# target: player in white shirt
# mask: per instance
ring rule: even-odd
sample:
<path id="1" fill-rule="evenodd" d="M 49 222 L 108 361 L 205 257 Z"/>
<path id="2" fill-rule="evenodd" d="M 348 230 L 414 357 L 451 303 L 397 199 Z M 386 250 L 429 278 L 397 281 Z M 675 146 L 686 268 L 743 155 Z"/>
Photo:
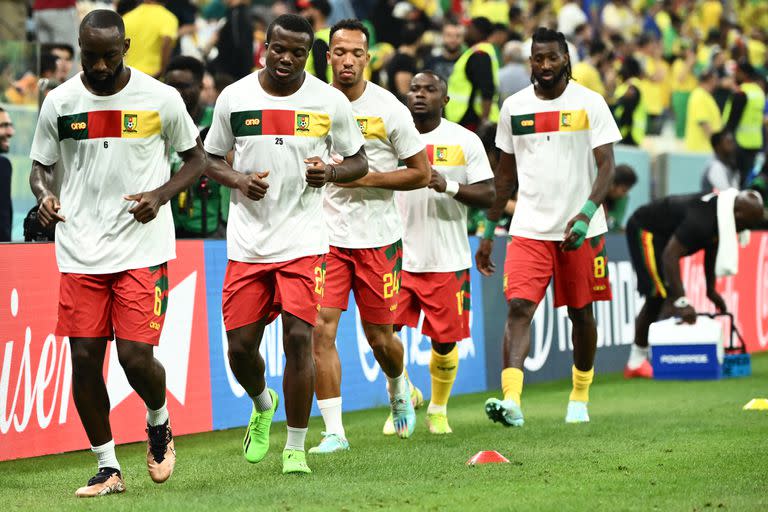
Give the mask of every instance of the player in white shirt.
<path id="1" fill-rule="evenodd" d="M 594 301 L 611 299 L 603 234 L 608 230 L 602 207 L 614 173 L 613 144 L 622 137 L 602 96 L 570 80 L 570 61 L 564 35 L 541 26 L 534 33 L 530 62 L 534 84 L 507 99 L 502 106 L 496 140 L 501 156 L 496 175 L 496 201 L 488 213 L 489 224 L 476 256 L 478 269 L 487 276 L 495 269 L 490 260 L 494 228 L 512 191 L 518 189 L 517 204 L 511 226 L 504 271 L 504 289 L 509 308 L 504 338 L 504 356 L 502 376 L 503 400 L 489 399 L 485 406 L 488 417 L 507 426 L 522 426 L 524 422 L 520 401 L 523 383 L 523 364 L 530 347 L 530 324 L 537 306 L 543 297 L 550 280 L 554 278 L 555 306 L 566 306 L 573 326 L 573 386 L 566 414 L 566 423 L 589 422 L 587 406 L 589 388 L 593 379 L 597 336 L 592 307 Z"/>
<path id="2" fill-rule="evenodd" d="M 252 464 L 263 460 L 269 447 L 269 429 L 279 400 L 276 392 L 266 387 L 264 361 L 259 353 L 264 327 L 282 313 L 286 365 L 284 383 L 288 435 L 283 455 L 283 473 L 309 473 L 304 448 L 315 377 L 312 350 L 312 329 L 316 322 L 325 279 L 325 255 L 328 251 L 328 233 L 322 208 L 323 186 L 327 183 L 352 181 L 365 175 L 368 168 L 363 147 L 364 141 L 345 96 L 303 70 L 313 42 L 313 29 L 303 17 L 283 14 L 268 26 L 266 68 L 241 79 L 223 90 L 215 106 L 213 123 L 204 143 L 209 156 L 208 176 L 233 189 L 227 231 L 228 264 L 224 283 L 222 307 L 229 347 L 229 362 L 234 374 L 255 404 L 243 444 L 244 457 Z M 331 149 L 345 158 L 343 163 L 327 164 Z M 226 163 L 226 154 L 234 148 L 232 168 Z"/>
<path id="3" fill-rule="evenodd" d="M 313 342 L 317 372 L 316 395 L 325 424 L 324 439 L 311 453 L 328 453 L 349 448 L 342 422 L 341 403 L 341 368 L 335 344 L 338 324 L 342 311 L 347 309 L 350 290 L 354 292 L 364 331 L 376 359 L 387 377 L 391 408 L 399 437 L 410 437 L 415 425 L 415 414 L 411 397 L 411 388 L 404 368 L 402 343 L 394 336 L 393 327 L 400 281 L 402 249 L 402 224 L 394 199 L 394 190 L 408 190 L 425 187 L 429 180 L 429 169 L 424 146 L 408 110 L 389 92 L 363 79 L 363 72 L 369 60 L 367 28 L 356 20 L 343 20 L 330 29 L 329 58 L 333 73 L 333 86 L 349 98 L 360 130 L 365 138 L 365 150 L 371 170 L 365 177 L 350 184 L 327 186 L 324 205 L 326 219 L 330 230 L 330 251 L 327 258 L 326 286 Z M 398 160 L 405 161 L 405 168 L 398 170 Z"/>
<path id="4" fill-rule="evenodd" d="M 75 493 L 83 498 L 125 491 L 109 421 L 109 398 L 102 373 L 107 341 L 115 338 L 118 357 L 128 381 L 147 406 L 147 465 L 152 480 L 161 484 L 170 477 L 176 460 L 166 401 L 165 370 L 153 354 L 153 347 L 159 343 L 168 297 L 167 261 L 175 258 L 174 228 L 168 201 L 197 180 L 205 168 L 205 156 L 195 127 L 178 92 L 139 71 L 124 65 L 123 58 L 130 45 L 121 17 L 110 10 L 94 10 L 83 19 L 79 31 L 83 72 L 51 91 L 43 102 L 30 154 L 33 161 L 30 183 L 39 205 L 38 216 L 44 228 L 56 222 L 56 256 L 61 275 L 56 335 L 69 336 L 72 361 L 72 388 L 75 405 L 98 462 L 98 473 Z M 176 147 L 184 162 L 178 173 L 171 177 L 167 146 Z M 53 181 L 61 182 L 61 201 L 52 190 Z"/>
<path id="5" fill-rule="evenodd" d="M 492 171 L 483 144 L 476 134 L 459 125 L 440 117 L 448 101 L 446 81 L 433 72 L 425 71 L 413 77 L 407 97 L 407 103 L 418 129 L 427 145 L 427 154 L 432 167 L 429 188 L 398 193 L 398 201 L 405 223 L 403 269 L 396 325 L 417 327 L 422 311 L 425 317 L 421 332 L 430 337 L 432 346 L 430 363 L 431 397 L 427 412 L 427 427 L 432 434 L 447 434 L 452 432 L 447 419 L 447 404 L 457 373 L 459 361 L 457 342 L 469 337 L 470 289 L 469 275 L 472 259 L 467 232 L 468 207 L 489 208 L 495 197 Z M 385 433 L 393 433 L 389 421 L 385 425 Z"/>

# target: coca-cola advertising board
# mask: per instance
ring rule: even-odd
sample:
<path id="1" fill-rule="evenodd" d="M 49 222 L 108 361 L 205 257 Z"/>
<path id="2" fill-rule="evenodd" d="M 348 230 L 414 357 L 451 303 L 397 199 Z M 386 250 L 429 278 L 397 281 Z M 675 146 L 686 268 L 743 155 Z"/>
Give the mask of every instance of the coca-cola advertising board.
<path id="1" fill-rule="evenodd" d="M 57 314 L 59 275 L 56 264 L 53 244 L 14 244 L 0 247 L 0 352 L 2 356 L 0 370 L 0 461 L 87 448 L 89 444 L 82 427 L 71 394 L 71 366 L 68 338 L 54 335 Z M 203 242 L 181 242 L 176 245 L 178 258 L 169 264 L 170 293 L 165 325 L 156 355 L 166 367 L 167 397 L 174 434 L 211 431 L 211 401 L 206 312 Z M 145 406 L 129 385 L 117 360 L 114 344 L 110 343 L 105 362 L 104 371 L 109 393 L 111 426 L 117 444 L 145 439 Z"/>

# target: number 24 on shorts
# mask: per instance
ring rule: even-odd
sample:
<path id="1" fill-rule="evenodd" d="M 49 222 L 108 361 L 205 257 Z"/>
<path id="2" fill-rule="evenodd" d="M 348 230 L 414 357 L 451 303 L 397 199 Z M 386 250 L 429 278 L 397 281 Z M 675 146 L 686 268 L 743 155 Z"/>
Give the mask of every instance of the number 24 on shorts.
<path id="1" fill-rule="evenodd" d="M 399 272 L 394 272 L 390 273 L 384 274 L 383 279 L 383 294 L 385 299 L 391 298 L 399 292 L 400 284 L 400 276 Z"/>

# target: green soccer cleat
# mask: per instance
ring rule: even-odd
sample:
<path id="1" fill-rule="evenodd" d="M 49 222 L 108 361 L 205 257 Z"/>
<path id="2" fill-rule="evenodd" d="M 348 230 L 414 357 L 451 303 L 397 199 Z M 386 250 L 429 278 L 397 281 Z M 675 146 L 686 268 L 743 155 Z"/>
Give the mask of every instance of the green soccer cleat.
<path id="1" fill-rule="evenodd" d="M 309 454 L 326 454 L 341 451 L 347 451 L 350 449 L 349 442 L 344 438 L 336 434 L 330 434 L 322 431 L 323 438 L 318 446 L 309 449 Z"/>
<path id="2" fill-rule="evenodd" d="M 259 413 L 254 406 L 243 442 L 243 453 L 246 460 L 251 463 L 257 463 L 264 459 L 269 448 L 269 437 L 271 424 L 276 410 L 278 406 L 279 400 L 277 393 L 273 390 L 269 388 L 269 392 L 272 398 L 272 409 Z"/>
<path id="3" fill-rule="evenodd" d="M 448 423 L 447 416 L 448 415 L 440 413 L 430 414 L 428 412 L 426 420 L 427 426 L 430 433 L 438 435 L 449 434 L 453 432 L 451 428 Z"/>
<path id="4" fill-rule="evenodd" d="M 312 472 L 306 462 L 306 456 L 304 450 L 285 449 L 282 454 L 283 464 L 282 474 L 297 473 L 302 473 L 311 474 Z"/>
<path id="5" fill-rule="evenodd" d="M 495 422 L 501 423 L 505 426 L 510 427 L 508 426 L 522 427 L 524 423 L 523 413 L 519 405 L 512 400 L 499 400 L 495 398 L 489 398 L 485 404 L 485 411 L 489 419 Z"/>

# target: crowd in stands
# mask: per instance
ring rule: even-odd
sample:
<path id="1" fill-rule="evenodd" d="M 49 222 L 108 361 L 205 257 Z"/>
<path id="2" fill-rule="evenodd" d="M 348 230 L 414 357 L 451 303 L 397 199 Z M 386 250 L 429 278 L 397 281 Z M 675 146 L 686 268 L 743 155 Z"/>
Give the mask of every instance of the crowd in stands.
<path id="1" fill-rule="evenodd" d="M 118 0 L 113 4 L 95 0 L 0 0 L 0 41 L 15 39 L 40 42 L 39 70 L 10 77 L 0 55 L 0 103 L 37 104 L 45 92 L 78 71 L 77 28 L 80 18 L 89 10 L 109 5 L 123 16 L 131 46 L 125 62 L 159 79 L 165 79 L 180 55 L 200 61 L 194 88 L 200 78 L 196 121 L 201 124 L 222 88 L 264 65 L 266 27 L 279 13 L 299 12 L 310 20 L 316 32 L 316 41 L 306 69 L 326 82 L 332 79 L 325 57 L 330 25 L 348 16 L 363 20 L 371 32 L 369 78 L 403 98 L 415 73 L 430 68 L 448 80 L 450 99 L 445 116 L 479 133 L 493 159 L 493 140 L 500 102 L 530 84 L 530 36 L 537 25 L 560 30 L 567 37 L 573 80 L 603 95 L 613 110 L 625 144 L 645 147 L 653 140 L 677 141 L 677 147 L 713 156 L 713 163 L 705 173 L 703 188 L 768 182 L 761 174 L 767 114 L 765 95 L 768 66 L 768 0 L 277 0 Z M 624 172 L 620 189 L 628 189 L 635 182 Z M 200 236 L 199 222 L 194 230 L 185 224 L 184 233 Z M 215 224 L 207 228 L 208 235 L 220 232 Z M 176 212 L 192 210 L 177 205 Z"/>

